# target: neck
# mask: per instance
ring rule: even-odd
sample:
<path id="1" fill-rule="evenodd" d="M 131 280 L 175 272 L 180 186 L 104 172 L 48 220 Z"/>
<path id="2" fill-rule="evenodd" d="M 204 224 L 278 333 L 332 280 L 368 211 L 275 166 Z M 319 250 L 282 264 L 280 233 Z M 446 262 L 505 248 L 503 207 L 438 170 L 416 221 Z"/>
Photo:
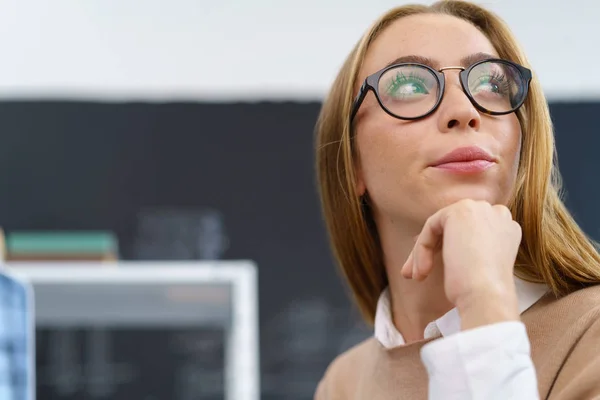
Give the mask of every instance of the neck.
<path id="1" fill-rule="evenodd" d="M 400 271 L 414 246 L 415 240 L 420 231 L 420 227 L 411 230 L 403 229 L 389 221 L 378 221 L 378 229 L 388 278 L 393 322 L 404 338 L 406 343 L 422 340 L 426 326 L 452 309 L 453 305 L 447 300 L 444 290 L 443 275 L 443 267 L 440 256 L 436 261 L 432 272 L 424 281 L 416 281 L 402 277 Z"/>

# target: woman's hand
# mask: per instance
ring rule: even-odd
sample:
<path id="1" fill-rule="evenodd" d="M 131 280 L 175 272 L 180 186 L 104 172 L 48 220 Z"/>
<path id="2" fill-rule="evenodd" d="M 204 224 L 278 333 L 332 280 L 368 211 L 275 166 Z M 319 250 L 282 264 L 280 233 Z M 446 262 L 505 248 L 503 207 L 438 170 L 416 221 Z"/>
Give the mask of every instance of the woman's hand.
<path id="1" fill-rule="evenodd" d="M 513 276 L 514 264 L 522 236 L 521 229 L 518 223 L 514 221 L 508 208 L 502 205 L 492 205 L 484 201 L 462 200 L 438 211 L 427 220 L 419 236 L 411 253 L 402 269 L 402 276 L 420 281 L 426 279 L 434 266 L 434 255 L 441 250 L 444 270 L 444 287 L 447 299 L 458 308 L 463 330 L 497 322 L 519 319 L 519 314 Z"/>

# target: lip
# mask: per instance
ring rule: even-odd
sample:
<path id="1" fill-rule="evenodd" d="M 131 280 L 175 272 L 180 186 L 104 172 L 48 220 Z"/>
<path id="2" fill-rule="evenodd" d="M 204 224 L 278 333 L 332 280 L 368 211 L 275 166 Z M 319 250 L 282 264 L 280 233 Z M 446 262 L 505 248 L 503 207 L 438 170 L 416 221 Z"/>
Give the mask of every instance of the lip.
<path id="1" fill-rule="evenodd" d="M 471 146 L 467 147 L 460 147 L 448 153 L 441 158 L 430 165 L 432 167 L 458 172 L 466 173 L 479 172 L 484 171 L 496 163 L 496 159 L 482 148 L 475 146 Z"/>

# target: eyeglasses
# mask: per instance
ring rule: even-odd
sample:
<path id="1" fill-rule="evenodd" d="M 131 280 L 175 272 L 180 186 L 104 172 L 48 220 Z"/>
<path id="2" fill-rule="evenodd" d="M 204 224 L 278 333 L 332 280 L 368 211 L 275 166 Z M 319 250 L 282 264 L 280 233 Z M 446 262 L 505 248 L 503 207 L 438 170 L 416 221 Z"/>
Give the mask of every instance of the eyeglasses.
<path id="1" fill-rule="evenodd" d="M 367 77 L 364 82 L 354 102 L 351 114 L 351 121 L 353 120 L 369 90 L 373 91 L 379 104 L 384 111 L 393 117 L 404 120 L 414 120 L 426 117 L 435 111 L 441 102 L 444 94 L 445 78 L 443 71 L 454 69 L 461 70 L 459 74 L 462 89 L 475 108 L 484 113 L 491 115 L 502 115 L 512 113 L 521 107 L 527 96 L 532 75 L 530 70 L 510 61 L 499 59 L 487 59 L 475 63 L 467 67 L 447 67 L 436 70 L 429 66 L 417 63 L 404 63 L 391 65 Z"/>

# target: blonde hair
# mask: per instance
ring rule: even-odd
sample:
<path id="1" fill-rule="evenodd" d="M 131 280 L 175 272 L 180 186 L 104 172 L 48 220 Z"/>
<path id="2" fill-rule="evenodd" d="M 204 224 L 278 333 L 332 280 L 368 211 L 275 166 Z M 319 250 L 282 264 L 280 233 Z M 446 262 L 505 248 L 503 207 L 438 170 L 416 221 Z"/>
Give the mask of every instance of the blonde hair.
<path id="1" fill-rule="evenodd" d="M 316 165 L 322 208 L 334 254 L 366 321 L 372 325 L 378 298 L 388 283 L 380 243 L 372 215 L 355 193 L 355 152 L 349 118 L 357 84 L 358 75 L 370 45 L 386 27 L 400 18 L 416 14 L 431 13 L 454 16 L 472 23 L 491 41 L 501 57 L 529 67 L 529 63 L 510 30 L 501 19 L 491 12 L 474 4 L 456 0 L 438 1 L 431 6 L 409 5 L 392 9 L 376 21 L 351 52 L 340 70 L 322 107 L 316 127 Z M 539 82 L 534 77 L 526 102 L 517 112 L 523 133 L 522 153 L 513 199 L 509 205 L 515 220 L 519 222 L 523 231 L 523 238 L 515 266 L 515 275 L 532 282 L 546 283 L 557 297 L 580 288 L 600 282 L 600 256 L 597 249 L 576 223 L 562 202 L 560 194 L 561 183 L 557 168 L 553 129 L 548 107 Z"/>

